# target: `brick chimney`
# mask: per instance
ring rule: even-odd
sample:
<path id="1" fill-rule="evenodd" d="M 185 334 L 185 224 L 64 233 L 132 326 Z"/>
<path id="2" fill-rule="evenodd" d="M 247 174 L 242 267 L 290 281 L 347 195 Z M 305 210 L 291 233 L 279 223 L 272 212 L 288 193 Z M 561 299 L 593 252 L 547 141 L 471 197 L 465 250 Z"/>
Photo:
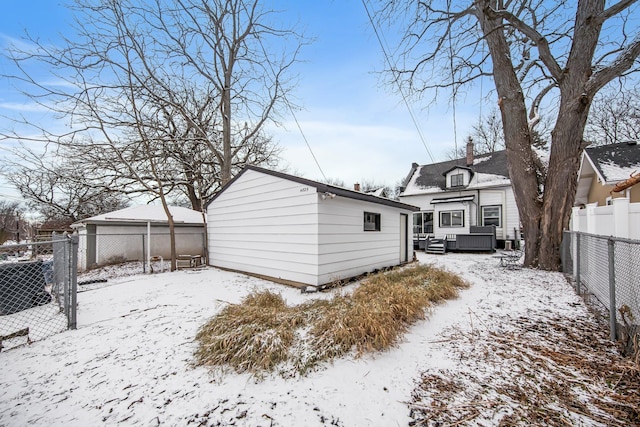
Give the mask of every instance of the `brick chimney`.
<path id="1" fill-rule="evenodd" d="M 360 190 L 360 185 L 359 183 L 355 183 L 354 186 L 354 190 L 359 192 Z"/>
<path id="2" fill-rule="evenodd" d="M 468 166 L 472 166 L 474 162 L 474 145 L 473 141 L 471 137 L 469 137 L 469 138 L 466 145 L 466 165 Z"/>

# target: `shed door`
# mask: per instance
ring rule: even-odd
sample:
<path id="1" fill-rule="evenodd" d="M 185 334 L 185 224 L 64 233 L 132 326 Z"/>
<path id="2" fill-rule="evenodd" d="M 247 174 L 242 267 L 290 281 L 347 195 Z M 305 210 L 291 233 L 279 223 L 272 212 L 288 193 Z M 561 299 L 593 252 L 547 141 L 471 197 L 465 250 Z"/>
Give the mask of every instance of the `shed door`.
<path id="1" fill-rule="evenodd" d="M 403 262 L 408 262 L 407 240 L 408 232 L 408 214 L 400 214 L 400 262 L 405 263 Z"/>

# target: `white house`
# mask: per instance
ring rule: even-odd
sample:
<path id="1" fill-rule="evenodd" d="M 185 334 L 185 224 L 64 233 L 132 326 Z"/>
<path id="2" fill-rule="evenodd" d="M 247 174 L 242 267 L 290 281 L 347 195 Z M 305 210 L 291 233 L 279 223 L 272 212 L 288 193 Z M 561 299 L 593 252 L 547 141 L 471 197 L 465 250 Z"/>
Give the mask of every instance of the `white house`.
<path id="1" fill-rule="evenodd" d="M 76 222 L 71 227 L 77 231 L 79 236 L 78 267 L 81 271 L 91 267 L 112 263 L 117 260 L 121 261 L 146 260 L 150 255 L 170 259 L 170 238 L 167 218 L 162 205 L 139 205 L 104 214 L 99 215 Z M 170 206 L 174 224 L 177 254 L 205 255 L 204 221 L 202 213 L 184 207 Z"/>
<path id="2" fill-rule="evenodd" d="M 288 284 L 318 286 L 387 267 L 402 264 L 412 259 L 410 235 L 410 214 L 418 208 L 392 200 L 253 166 L 247 166 L 207 204 L 207 216 L 209 263 L 214 266 L 260 276 Z"/>
<path id="3" fill-rule="evenodd" d="M 467 153 L 466 158 L 425 165 L 414 164 L 404 183 L 399 199 L 405 203 L 417 206 L 421 209 L 413 215 L 413 230 L 416 243 L 430 236 L 440 238 L 447 236 L 464 235 L 468 234 L 477 226 L 495 226 L 496 238 L 500 245 L 505 241 L 519 242 L 520 236 L 520 224 L 518 211 L 509 175 L 505 151 L 499 151 L 474 157 L 473 144 L 467 144 Z"/>
<path id="4" fill-rule="evenodd" d="M 576 195 L 571 221 L 571 230 L 607 236 L 636 239 L 640 239 L 640 183 L 637 182 L 619 191 L 614 191 L 617 184 L 626 181 L 640 173 L 640 145 L 635 141 L 592 147 L 587 147 L 583 153 L 578 179 Z"/>

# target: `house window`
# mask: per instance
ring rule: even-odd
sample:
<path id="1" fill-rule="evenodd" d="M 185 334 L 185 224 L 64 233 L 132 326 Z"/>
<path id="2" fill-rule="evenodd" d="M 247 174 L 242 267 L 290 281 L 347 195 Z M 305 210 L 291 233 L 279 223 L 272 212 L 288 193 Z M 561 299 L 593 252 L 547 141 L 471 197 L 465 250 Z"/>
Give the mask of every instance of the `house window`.
<path id="1" fill-rule="evenodd" d="M 451 175 L 451 187 L 456 187 L 465 185 L 464 184 L 464 174 L 460 173 L 460 174 Z"/>
<path id="2" fill-rule="evenodd" d="M 364 231 L 381 231 L 381 215 L 378 213 L 364 212 Z"/>
<path id="3" fill-rule="evenodd" d="M 464 227 L 464 210 L 456 210 L 454 211 L 446 211 L 440 212 L 440 227 Z"/>
<path id="4" fill-rule="evenodd" d="M 413 214 L 413 234 L 428 234 L 433 233 L 433 212 L 419 212 Z"/>
<path id="5" fill-rule="evenodd" d="M 501 228 L 501 216 L 502 206 L 499 205 L 495 206 L 482 206 L 482 226 L 489 226 L 493 225 L 497 228 Z"/>

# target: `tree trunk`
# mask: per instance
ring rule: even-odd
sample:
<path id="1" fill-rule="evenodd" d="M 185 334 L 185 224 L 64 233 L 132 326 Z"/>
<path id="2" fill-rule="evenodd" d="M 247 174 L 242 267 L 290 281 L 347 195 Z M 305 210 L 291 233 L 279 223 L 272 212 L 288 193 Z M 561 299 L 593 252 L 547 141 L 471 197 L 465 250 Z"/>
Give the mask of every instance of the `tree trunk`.
<path id="1" fill-rule="evenodd" d="M 578 88 L 567 88 L 561 98 L 557 121 L 552 133 L 552 142 L 548 170 L 545 185 L 542 222 L 541 227 L 538 267 L 547 270 L 559 270 L 561 265 L 560 252 L 564 230 L 568 228 L 571 211 L 574 203 L 577 186 L 577 178 L 584 144 L 582 138 L 588 115 L 588 108 L 589 102 Z"/>
<path id="2" fill-rule="evenodd" d="M 540 192 L 537 156 L 532 149 L 532 138 L 528 123 L 526 106 L 522 89 L 513 67 L 508 43 L 503 32 L 501 20 L 488 17 L 486 13 L 481 13 L 478 17 L 490 51 L 494 66 L 494 80 L 499 98 L 499 103 L 504 130 L 508 167 L 525 239 L 525 255 L 524 264 L 528 266 L 537 265 L 538 241 L 540 232 L 541 204 L 538 197 Z M 483 10 L 484 0 L 477 0 L 478 9 Z"/>
<path id="3" fill-rule="evenodd" d="M 224 185 L 231 180 L 231 166 L 232 162 L 231 143 L 231 85 L 231 71 L 228 69 L 225 74 L 225 86 L 222 91 L 222 111 L 223 133 L 223 152 L 222 175 L 221 184 Z"/>
<path id="4" fill-rule="evenodd" d="M 562 75 L 557 78 L 560 91 L 560 103 L 555 126 L 552 132 L 552 141 L 547 175 L 545 183 L 542 222 L 537 267 L 548 270 L 559 270 L 561 265 L 560 250 L 564 231 L 568 226 L 577 188 L 577 179 L 582 153 L 584 148 L 583 137 L 590 106 L 594 95 L 604 82 L 597 85 L 589 84 L 593 72 L 592 61 L 602 27 L 602 20 L 594 19 L 603 13 L 605 2 L 598 0 L 579 1 L 577 12 L 573 41 L 567 62 Z"/>
<path id="5" fill-rule="evenodd" d="M 170 237 L 170 248 L 171 256 L 170 271 L 175 271 L 177 268 L 177 259 L 175 239 L 175 230 L 173 217 L 171 213 L 164 197 L 161 197 L 161 202 L 168 220 L 169 229 Z"/>

